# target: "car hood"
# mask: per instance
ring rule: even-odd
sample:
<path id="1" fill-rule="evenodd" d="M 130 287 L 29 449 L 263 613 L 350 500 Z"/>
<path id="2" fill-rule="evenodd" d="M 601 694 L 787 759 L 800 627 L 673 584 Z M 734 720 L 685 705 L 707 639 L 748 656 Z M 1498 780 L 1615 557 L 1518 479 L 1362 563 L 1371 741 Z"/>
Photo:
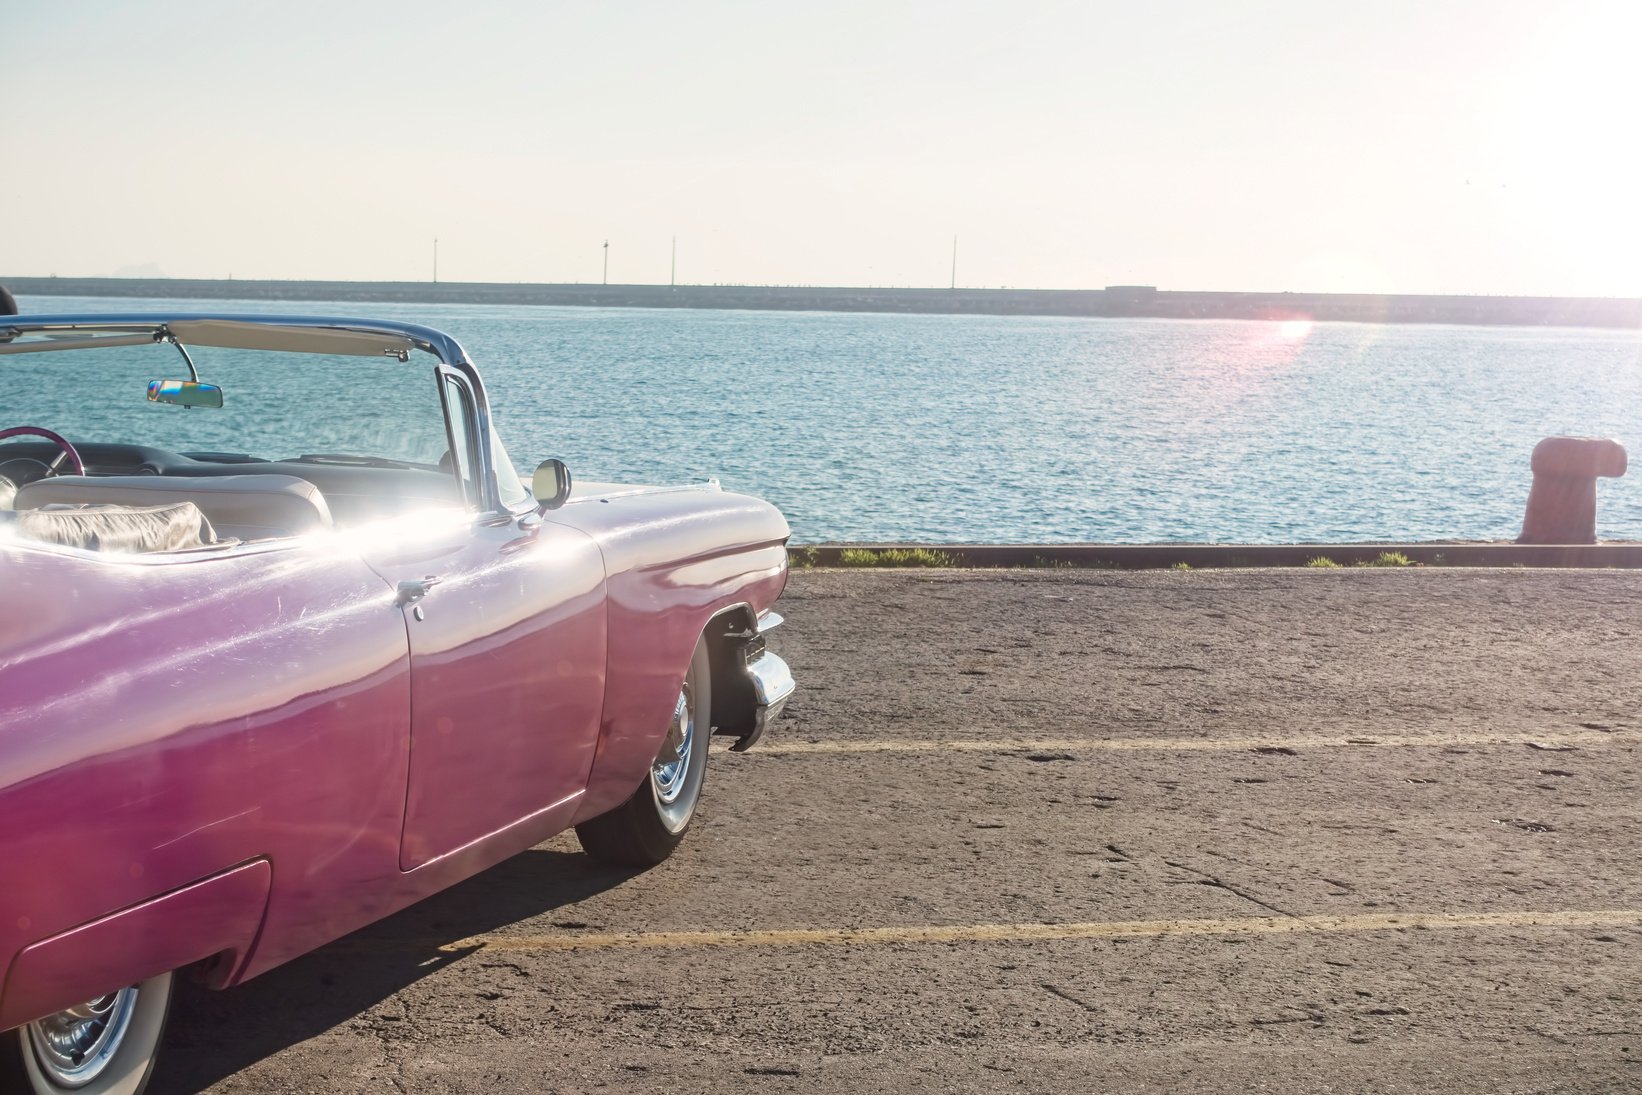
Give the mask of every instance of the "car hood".
<path id="1" fill-rule="evenodd" d="M 608 482 L 578 481 L 574 482 L 567 504 L 638 495 L 709 489 L 715 489 L 702 484 L 676 485 L 667 486 L 657 485 L 623 484 Z"/>
<path id="2" fill-rule="evenodd" d="M 610 573 L 725 553 L 753 551 L 786 543 L 791 531 L 777 508 L 760 499 L 720 489 L 716 484 L 657 486 L 577 482 L 566 505 L 550 512 L 543 519 L 582 530 L 599 544 Z"/>

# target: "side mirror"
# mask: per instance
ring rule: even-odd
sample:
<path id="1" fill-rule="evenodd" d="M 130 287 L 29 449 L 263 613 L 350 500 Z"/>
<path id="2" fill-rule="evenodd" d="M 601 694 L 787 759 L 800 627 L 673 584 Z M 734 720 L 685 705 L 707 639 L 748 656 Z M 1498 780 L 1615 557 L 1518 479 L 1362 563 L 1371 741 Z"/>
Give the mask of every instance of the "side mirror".
<path id="1" fill-rule="evenodd" d="M 147 387 L 147 401 L 152 402 L 192 407 L 223 408 L 223 395 L 220 387 L 211 384 L 171 379 L 152 380 Z"/>
<path id="2" fill-rule="evenodd" d="M 557 509 L 564 505 L 572 492 L 572 476 L 566 464 L 561 460 L 555 458 L 543 461 L 536 469 L 533 476 L 532 489 L 541 512 Z"/>

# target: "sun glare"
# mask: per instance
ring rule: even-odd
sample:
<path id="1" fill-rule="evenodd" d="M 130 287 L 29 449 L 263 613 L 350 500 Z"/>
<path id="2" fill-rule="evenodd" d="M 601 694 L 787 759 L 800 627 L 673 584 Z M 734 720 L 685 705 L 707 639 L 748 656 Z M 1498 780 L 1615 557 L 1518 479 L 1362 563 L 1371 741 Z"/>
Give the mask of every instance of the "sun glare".
<path id="1" fill-rule="evenodd" d="M 1313 321 L 1309 319 L 1294 319 L 1280 322 L 1278 329 L 1279 337 L 1285 340 L 1294 341 L 1302 340 L 1309 335 L 1313 327 Z"/>

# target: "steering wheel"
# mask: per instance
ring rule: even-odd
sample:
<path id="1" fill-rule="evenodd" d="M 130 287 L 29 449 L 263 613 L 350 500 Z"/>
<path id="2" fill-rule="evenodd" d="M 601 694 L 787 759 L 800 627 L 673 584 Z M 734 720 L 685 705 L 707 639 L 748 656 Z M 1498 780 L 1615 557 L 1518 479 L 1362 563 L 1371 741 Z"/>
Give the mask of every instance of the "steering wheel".
<path id="1" fill-rule="evenodd" d="M 30 458 L 17 458 L 0 464 L 0 473 L 15 481 L 19 480 L 19 475 L 13 472 L 29 472 L 30 468 L 13 468 L 17 464 L 34 465 L 41 469 L 41 473 L 25 476 L 24 482 L 59 474 L 58 470 L 65 460 L 69 462 L 75 475 L 83 476 L 85 472 L 84 462 L 71 443 L 55 432 L 39 427 L 25 425 L 0 430 L 0 440 L 16 436 L 37 436 L 52 442 L 60 451 L 59 455 L 48 465 Z"/>

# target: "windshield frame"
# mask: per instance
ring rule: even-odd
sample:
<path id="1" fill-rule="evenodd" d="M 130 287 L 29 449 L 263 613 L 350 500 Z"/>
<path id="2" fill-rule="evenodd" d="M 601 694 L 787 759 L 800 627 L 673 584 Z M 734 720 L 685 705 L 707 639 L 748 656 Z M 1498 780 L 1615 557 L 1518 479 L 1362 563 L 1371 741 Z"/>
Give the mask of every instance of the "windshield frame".
<path id="1" fill-rule="evenodd" d="M 432 355 L 439 366 L 458 373 L 470 395 L 470 436 L 474 439 L 480 514 L 491 516 L 513 513 L 500 499 L 495 461 L 491 448 L 493 425 L 485 386 L 469 355 L 454 337 L 432 327 L 395 321 L 348 318 L 234 313 L 109 313 L 105 314 L 49 314 L 0 317 L 0 356 L 138 344 L 143 341 L 173 341 L 185 347 L 190 343 L 174 335 L 171 325 L 226 324 L 244 325 L 233 329 L 218 328 L 219 335 L 241 339 L 232 346 L 275 352 L 316 352 L 314 347 L 330 343 L 345 349 L 316 351 L 382 357 L 407 362 L 409 348 Z M 52 345 L 17 345 L 17 340 L 36 334 L 53 334 Z M 452 428 L 446 408 L 446 429 Z M 207 338 L 193 344 L 212 344 Z"/>

